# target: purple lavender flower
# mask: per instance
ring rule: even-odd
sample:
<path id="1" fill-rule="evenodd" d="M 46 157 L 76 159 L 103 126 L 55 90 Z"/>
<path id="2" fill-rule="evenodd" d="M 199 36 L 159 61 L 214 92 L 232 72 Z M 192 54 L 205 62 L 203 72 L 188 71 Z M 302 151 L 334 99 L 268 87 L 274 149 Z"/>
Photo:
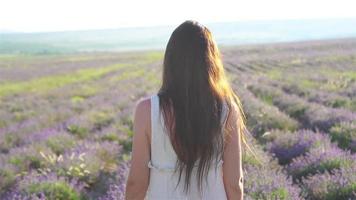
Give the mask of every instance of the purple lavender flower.
<path id="1" fill-rule="evenodd" d="M 292 159 L 305 154 L 312 148 L 327 148 L 331 147 L 330 138 L 326 135 L 318 132 L 316 133 L 310 130 L 303 129 L 305 130 L 300 130 L 293 133 L 280 131 L 276 131 L 272 133 L 277 134 L 273 136 L 275 139 L 266 145 L 266 149 L 271 153 L 278 159 L 280 164 L 284 165 L 289 163 Z"/>
<path id="2" fill-rule="evenodd" d="M 317 129 L 322 131 L 327 132 L 332 126 L 341 122 L 349 122 L 356 121 L 356 114 L 351 111 L 341 108 L 332 108 L 328 107 L 315 103 L 309 102 L 296 95 L 292 94 L 287 94 L 279 88 L 268 85 L 255 84 L 249 87 L 250 91 L 251 91 L 258 96 L 267 97 L 272 101 L 273 105 L 277 106 L 279 109 L 287 113 L 294 118 L 298 119 L 300 121 L 304 128 Z"/>
<path id="3" fill-rule="evenodd" d="M 246 110 L 247 124 L 252 133 L 255 137 L 259 137 L 266 132 L 272 129 L 277 129 L 288 130 L 295 131 L 299 125 L 298 122 L 279 110 L 279 109 L 272 105 L 267 104 L 261 101 L 253 95 L 250 91 L 241 89 L 242 95 L 241 97 L 244 108 Z"/>
<path id="4" fill-rule="evenodd" d="M 125 193 L 126 183 L 130 166 L 129 163 L 122 163 L 119 168 L 116 175 L 116 181 L 115 183 L 110 185 L 109 189 L 104 196 L 99 198 L 99 200 L 123 200 L 125 197 Z"/>
<path id="5" fill-rule="evenodd" d="M 332 170 L 331 172 L 321 173 L 316 174 L 307 178 L 303 178 L 302 182 L 303 184 L 304 196 L 308 199 L 322 200 L 345 199 L 356 199 L 356 185 L 355 187 L 356 181 L 356 165 L 353 165 L 349 167 L 342 167 L 339 169 Z"/>
<path id="6" fill-rule="evenodd" d="M 352 152 L 356 152 L 356 121 L 352 121 L 354 122 L 343 122 L 332 127 L 330 131 L 330 133 L 332 140 L 337 141 L 340 148 L 347 149 L 351 150 Z"/>
<path id="7" fill-rule="evenodd" d="M 289 175 L 291 175 L 295 181 L 299 181 L 303 177 L 309 176 L 315 174 L 319 172 L 321 173 L 335 169 L 339 169 L 343 166 L 345 167 L 349 166 L 356 165 L 356 154 L 351 154 L 350 152 L 344 151 L 336 147 L 325 149 L 321 148 L 313 149 L 304 156 L 298 157 L 293 160 L 286 168 Z"/>
<path id="8" fill-rule="evenodd" d="M 58 176 L 54 173 L 43 174 L 39 174 L 34 171 L 26 175 L 23 179 L 19 180 L 15 187 L 3 195 L 2 199 L 7 200 L 20 199 L 24 200 L 47 199 L 72 200 L 79 200 L 82 192 L 84 191 L 84 185 L 75 179 L 68 179 L 64 177 Z"/>
<path id="9" fill-rule="evenodd" d="M 299 195 L 300 191 L 299 187 L 293 184 L 291 179 L 287 178 L 287 176 L 280 170 L 273 170 L 266 166 L 260 167 L 247 166 L 245 173 L 244 191 L 246 194 L 246 199 L 250 200 L 259 199 L 268 199 L 291 200 L 296 200 L 303 199 Z"/>

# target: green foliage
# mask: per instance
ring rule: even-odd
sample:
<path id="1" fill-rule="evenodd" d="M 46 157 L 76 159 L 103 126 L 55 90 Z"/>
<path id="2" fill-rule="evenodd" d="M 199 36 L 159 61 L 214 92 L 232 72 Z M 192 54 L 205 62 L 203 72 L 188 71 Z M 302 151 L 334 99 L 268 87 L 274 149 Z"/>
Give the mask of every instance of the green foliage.
<path id="1" fill-rule="evenodd" d="M 138 66 L 139 67 L 132 68 L 129 70 L 125 71 L 121 73 L 117 76 L 111 78 L 110 81 L 117 82 L 123 81 L 125 80 L 129 80 L 140 77 L 145 76 L 146 72 L 147 73 L 145 69 Z"/>
<path id="2" fill-rule="evenodd" d="M 151 51 L 147 53 L 146 53 L 144 57 L 145 59 L 145 61 L 155 61 L 163 59 L 164 53 L 163 51 Z"/>
<path id="3" fill-rule="evenodd" d="M 312 164 L 305 167 L 306 168 L 301 168 L 301 169 L 293 173 L 294 178 L 300 180 L 302 177 L 311 176 L 317 173 L 331 172 L 331 171 L 335 169 L 339 169 L 342 167 L 350 167 L 353 163 L 349 161 L 351 160 L 346 160 L 342 158 L 335 158 L 324 161 L 320 161 L 322 162 Z"/>
<path id="4" fill-rule="evenodd" d="M 75 104 L 80 103 L 84 101 L 84 98 L 81 96 L 74 96 L 71 98 L 71 102 Z"/>
<path id="5" fill-rule="evenodd" d="M 2 166 L 0 169 L 0 196 L 2 192 L 7 191 L 8 188 L 12 186 L 15 182 L 16 178 L 15 173 L 14 171 L 10 169 L 5 167 L 6 166 Z"/>
<path id="6" fill-rule="evenodd" d="M 356 152 L 356 146 L 352 146 L 352 142 L 355 142 L 356 140 L 356 123 L 352 122 L 343 122 L 341 123 L 336 125 L 331 128 L 330 133 L 332 141 L 337 141 L 339 147 L 345 149 L 349 149 L 353 152 Z"/>
<path id="7" fill-rule="evenodd" d="M 266 103 L 270 105 L 273 105 L 273 96 L 271 94 L 263 93 L 265 94 L 260 93 L 256 93 L 256 96 L 261 100 Z"/>
<path id="8" fill-rule="evenodd" d="M 285 188 L 278 188 L 278 189 L 272 192 L 271 195 L 271 199 L 278 199 L 285 200 L 289 199 L 288 190 Z"/>
<path id="9" fill-rule="evenodd" d="M 323 198 L 323 200 L 327 200 L 344 199 L 350 199 L 354 194 L 356 190 L 356 183 L 352 183 L 354 184 L 348 185 L 348 186 L 333 190 L 332 189 L 327 192 Z M 328 188 L 332 188 L 332 185 L 331 187 Z"/>
<path id="10" fill-rule="evenodd" d="M 133 120 L 131 116 L 124 116 L 121 118 L 121 122 L 123 125 L 124 126 L 120 127 L 120 131 L 121 129 L 124 133 L 125 131 L 131 138 L 133 135 Z"/>
<path id="11" fill-rule="evenodd" d="M 69 137 L 71 136 L 67 134 L 60 134 L 62 135 L 58 135 L 48 138 L 47 142 L 46 140 L 46 144 L 56 155 L 62 154 L 67 150 L 75 146 L 76 142 L 73 137 Z"/>
<path id="12" fill-rule="evenodd" d="M 22 154 L 18 154 L 20 153 L 11 156 L 9 159 L 9 163 L 14 165 L 18 167 L 19 171 L 28 171 L 31 169 L 37 169 L 44 166 L 44 162 L 42 160 L 39 155 L 35 154 L 32 150 L 29 150 L 27 153 L 26 151 Z"/>
<path id="13" fill-rule="evenodd" d="M 116 133 L 110 133 L 112 132 L 108 133 L 107 133 L 100 137 L 100 140 L 103 141 L 116 142 L 122 146 L 125 153 L 131 152 L 132 150 L 132 137 L 128 135 L 119 137 L 120 136 Z"/>
<path id="14" fill-rule="evenodd" d="M 75 72 L 71 74 L 61 75 L 54 75 L 40 78 L 28 81 L 23 82 L 11 83 L 5 83 L 0 86 L 0 97 L 12 94 L 16 94 L 24 92 L 46 92 L 56 88 L 64 86 L 64 85 L 97 79 L 106 74 L 112 72 L 121 68 L 126 65 L 120 64 L 99 68 L 87 69 L 82 69 Z"/>
<path id="15" fill-rule="evenodd" d="M 90 118 L 91 123 L 93 123 L 93 129 L 96 130 L 101 130 L 102 128 L 107 126 L 114 122 L 114 117 L 113 113 L 105 111 L 100 111 L 102 112 L 97 112 L 91 113 Z"/>
<path id="16" fill-rule="evenodd" d="M 73 91 L 73 97 L 71 98 L 79 97 L 85 99 L 92 96 L 96 95 L 99 89 L 100 89 L 97 85 L 89 84 L 83 84 L 83 83 L 77 86 L 76 85 L 76 89 L 77 90 Z"/>
<path id="17" fill-rule="evenodd" d="M 88 161 L 85 157 L 85 153 L 79 154 L 72 153 L 71 155 L 65 155 L 67 156 L 52 154 L 47 154 L 43 152 L 40 152 L 41 157 L 46 164 L 44 168 L 39 168 L 38 170 L 41 174 L 45 175 L 49 172 L 54 172 L 60 176 L 65 176 L 69 178 L 76 178 L 84 182 L 88 183 L 93 182 L 94 177 L 92 175 L 91 170 L 93 166 L 97 167 L 101 163 L 92 163 L 92 165 L 88 166 Z M 94 159 L 96 158 L 91 158 Z"/>
<path id="18" fill-rule="evenodd" d="M 89 130 L 87 128 L 83 127 L 80 126 L 75 124 L 72 124 L 67 126 L 67 131 L 72 134 L 76 136 L 81 139 L 82 139 L 86 138 L 89 133 Z"/>
<path id="19" fill-rule="evenodd" d="M 108 133 L 106 134 L 102 136 L 101 135 L 101 139 L 100 137 L 101 141 L 111 141 L 109 142 L 119 141 L 119 138 L 117 134 L 113 133 Z"/>
<path id="20" fill-rule="evenodd" d="M 46 197 L 50 199 L 61 200 L 80 200 L 80 194 L 79 194 L 65 182 L 63 181 L 59 181 L 57 182 L 49 183 L 43 182 L 45 183 L 36 183 L 29 185 L 26 189 L 29 194 L 36 194 L 42 192 L 44 193 Z"/>
<path id="21" fill-rule="evenodd" d="M 7 134 L 4 136 L 4 140 L 0 140 L 0 152 L 4 152 L 5 153 L 9 151 L 12 147 L 17 146 L 21 143 L 22 139 L 20 136 L 14 133 L 10 133 L 12 134 Z"/>
<path id="22" fill-rule="evenodd" d="M 282 79 L 280 78 L 284 76 L 283 75 L 282 70 L 278 69 L 273 69 L 275 70 L 269 70 L 266 75 L 270 78 L 273 79 L 277 80 Z"/>
<path id="23" fill-rule="evenodd" d="M 243 151 L 242 156 L 242 161 L 243 165 L 261 166 L 260 165 L 262 164 L 259 159 L 254 156 L 250 153 L 248 153 L 245 151 Z"/>
<path id="24" fill-rule="evenodd" d="M 281 187 L 277 188 L 276 187 L 273 191 L 267 192 L 262 190 L 248 193 L 249 199 L 264 200 L 276 200 L 274 199 L 283 200 L 290 200 L 291 198 L 287 188 Z M 262 176 L 261 178 L 263 178 Z"/>
<path id="25" fill-rule="evenodd" d="M 128 152 L 132 151 L 132 138 L 131 137 L 124 139 L 120 139 L 118 140 L 119 144 L 123 146 L 123 148 L 124 152 Z"/>

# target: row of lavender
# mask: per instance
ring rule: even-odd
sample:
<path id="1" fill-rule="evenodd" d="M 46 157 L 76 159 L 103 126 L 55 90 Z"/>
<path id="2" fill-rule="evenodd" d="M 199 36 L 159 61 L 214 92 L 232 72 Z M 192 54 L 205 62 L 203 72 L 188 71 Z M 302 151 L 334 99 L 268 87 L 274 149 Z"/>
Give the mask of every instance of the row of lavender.
<path id="1" fill-rule="evenodd" d="M 39 94 L 32 92 L 18 94 L 2 97 L 0 115 L 4 125 L 0 130 L 0 199 L 123 199 L 130 158 L 132 130 L 132 111 L 135 101 L 156 91 L 159 85 L 162 54 L 156 55 L 125 56 L 117 55 L 87 55 L 83 57 L 70 56 L 46 59 L 47 65 L 57 67 L 31 77 L 45 76 L 61 73 L 70 72 L 70 68 L 57 66 L 94 66 L 98 63 L 126 63 L 124 67 L 92 80 L 65 85 Z M 355 157 L 352 153 L 355 129 L 351 87 L 347 87 L 334 93 L 345 103 L 331 103 L 334 97 L 327 101 L 315 101 L 314 88 L 308 88 L 308 96 L 299 92 L 306 90 L 305 86 L 275 75 L 276 71 L 300 69 L 305 70 L 304 65 L 313 65 L 315 71 L 326 64 L 349 72 L 353 62 L 352 54 L 355 49 L 352 41 L 329 41 L 322 43 L 290 44 L 273 47 L 269 46 L 259 46 L 232 48 L 224 51 L 224 60 L 236 92 L 241 96 L 247 116 L 249 129 L 254 137 L 248 140 L 254 144 L 257 159 L 246 151 L 243 156 L 246 199 L 351 199 L 355 197 Z M 32 68 L 44 62 L 35 60 Z M 330 54 L 340 56 L 336 59 L 330 58 Z M 7 68 L 7 74 L 16 74 Z M 11 61 L 5 61 L 6 65 L 11 65 Z M 335 94 L 328 91 L 322 94 Z M 269 76 L 260 77 L 265 74 Z"/>
<path id="2" fill-rule="evenodd" d="M 142 87 L 141 83 L 150 83 L 152 77 L 139 75 L 136 68 L 127 67 L 95 81 L 83 82 L 53 89 L 41 95 L 30 93 L 3 97 L 2 111 L 6 111 L 1 119 L 8 125 L 1 129 L 1 180 L 0 185 L 3 199 L 78 199 L 82 198 L 89 199 L 105 198 L 110 199 L 122 199 L 125 180 L 128 170 L 129 158 L 132 130 L 131 110 L 133 109 L 135 100 L 150 93 L 153 88 L 157 86 L 157 81 L 153 81 L 148 87 Z M 35 114 L 28 118 L 24 117 L 15 120 L 11 115 L 15 116 L 24 109 Z M 253 168 L 255 161 L 246 159 L 245 163 L 251 163 L 251 170 Z M 146 72 L 150 70 L 149 65 L 139 65 L 144 68 Z M 265 190 L 262 194 L 268 194 L 274 190 Z M 159 65 L 154 63 L 154 70 L 159 69 Z M 159 78 L 158 72 L 153 78 L 155 80 Z M 277 179 L 276 183 L 288 183 Z M 268 174 L 268 169 L 260 173 Z M 125 95 L 133 91 L 133 95 Z M 261 187 L 266 183 L 261 182 Z M 54 112 L 56 117 L 52 118 Z M 100 104 L 100 107 L 93 107 Z"/>
<path id="3" fill-rule="evenodd" d="M 277 159 L 287 176 L 291 178 L 294 184 L 299 186 L 301 189 L 299 198 L 314 199 L 348 199 L 355 198 L 356 168 L 356 154 L 353 154 L 354 150 L 350 144 L 354 144 L 355 134 L 355 121 L 353 118 L 349 121 L 343 118 L 339 121 L 331 120 L 334 124 L 329 132 L 318 131 L 324 123 L 316 123 L 311 125 L 303 121 L 299 123 L 298 130 L 293 130 L 295 124 L 293 120 L 288 123 L 284 123 L 284 127 L 281 126 L 280 117 L 272 112 L 266 112 L 264 118 L 267 123 L 260 122 L 269 128 L 262 134 L 257 131 L 254 134 L 265 150 L 270 153 Z M 347 126 L 350 129 L 339 129 L 343 126 Z M 265 103 L 265 107 L 274 107 Z M 332 119 L 336 115 L 327 115 Z M 254 113 L 248 111 L 247 116 L 251 117 L 250 113 Z M 306 109 L 306 113 L 313 111 Z M 340 149 L 339 146 L 345 149 L 345 150 Z M 247 99 L 251 102 L 251 98 Z M 316 130 L 311 130 L 316 127 Z"/>
<path id="4" fill-rule="evenodd" d="M 335 42 L 329 42 L 331 46 L 338 46 L 343 50 L 333 48 L 327 49 L 328 45 L 319 43 L 302 45 L 277 45 L 273 51 L 254 47 L 248 47 L 229 52 L 226 57 L 228 70 L 234 73 L 233 77 L 235 88 L 242 98 L 250 131 L 258 142 L 257 146 L 265 151 L 268 161 L 263 163 L 265 167 L 255 167 L 249 172 L 250 164 L 246 165 L 246 183 L 247 198 L 256 199 L 356 199 L 356 157 L 355 153 L 356 135 L 356 115 L 354 111 L 356 77 L 352 69 L 356 69 L 355 54 L 356 46 Z M 246 55 L 237 60 L 233 53 Z M 339 85 L 345 78 L 347 83 Z M 331 75 L 324 71 L 333 70 Z M 269 169 L 262 176 L 264 168 Z M 308 52 L 310 54 L 304 55 L 299 52 Z M 274 159 L 276 159 L 279 165 L 275 166 Z M 335 75 L 335 69 L 339 70 Z M 283 55 L 279 50 L 283 50 Z M 277 178 L 278 182 L 274 182 Z"/>
<path id="5" fill-rule="evenodd" d="M 108 55 L 90 55 L 84 56 L 98 65 L 104 59 L 103 64 L 117 62 L 122 66 L 109 73 L 79 82 L 71 83 L 45 91 L 30 91 L 1 96 L 1 120 L 3 125 L 0 129 L 0 199 L 123 199 L 131 149 L 132 123 L 132 110 L 136 101 L 141 97 L 152 93 L 158 82 L 156 76 L 161 56 L 151 52 L 127 57 L 119 53 L 113 61 L 107 58 Z M 32 80 L 24 80 L 31 84 L 34 80 L 62 76 L 63 70 L 70 70 L 65 67 L 58 72 L 56 71 L 58 63 L 62 66 L 73 65 L 72 56 L 65 57 L 59 56 L 50 61 L 46 60 L 49 68 L 53 67 L 51 74 L 41 73 Z M 83 62 L 77 65 L 87 67 L 88 62 L 86 58 Z M 43 61 L 43 57 L 34 59 L 33 63 L 42 63 L 35 59 Z M 65 73 L 75 73 L 78 68 L 75 68 Z M 80 61 L 82 56 L 77 56 Z"/>

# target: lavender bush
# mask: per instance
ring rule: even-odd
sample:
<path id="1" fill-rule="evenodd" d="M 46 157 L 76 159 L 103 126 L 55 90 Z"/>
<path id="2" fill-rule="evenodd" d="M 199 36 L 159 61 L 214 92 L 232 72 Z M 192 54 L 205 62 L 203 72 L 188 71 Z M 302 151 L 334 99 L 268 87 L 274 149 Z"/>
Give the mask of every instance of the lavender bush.
<path id="1" fill-rule="evenodd" d="M 155 93 L 159 87 L 163 52 L 106 53 L 80 53 L 73 55 L 30 56 L 14 55 L 5 60 L 0 54 L 0 82 L 12 84 L 13 88 L 0 84 L 0 199 L 74 199 L 81 198 L 90 200 L 99 199 L 124 199 L 125 182 L 132 145 L 133 127 L 132 115 L 135 103 L 139 98 Z M 342 199 L 353 198 L 352 194 L 354 178 L 349 179 L 356 171 L 353 167 L 355 158 L 348 152 L 329 147 L 327 136 L 318 134 L 318 130 L 328 133 L 337 144 L 346 150 L 353 150 L 356 144 L 353 138 L 354 129 L 356 84 L 353 71 L 355 66 L 356 40 L 338 40 L 223 48 L 224 66 L 234 89 L 241 97 L 247 118 L 247 125 L 257 140 L 249 141 L 256 153 L 257 159 L 244 148 L 243 157 L 247 199 Z M 286 176 L 303 177 L 299 185 L 293 185 L 291 180 Z M 309 134 L 299 128 L 307 128 L 317 133 Z M 275 157 L 279 159 L 288 174 L 285 174 Z M 108 73 L 100 74 L 101 69 L 114 69 Z M 305 196 L 298 197 L 299 189 L 300 185 Z M 43 82 L 49 84 L 37 84 L 38 79 Z M 335 170 L 345 170 L 338 175 Z M 80 76 L 73 78 L 73 72 Z"/>
<path id="2" fill-rule="evenodd" d="M 110 173 L 115 171 L 120 160 L 119 158 L 121 151 L 122 147 L 114 143 L 107 142 L 99 143 L 98 142 L 86 142 L 81 142 L 75 147 L 67 151 L 63 155 L 47 154 L 40 151 L 40 154 L 46 164 L 45 168 L 38 169 L 42 172 L 50 171 L 55 172 L 59 175 L 64 176 L 71 178 L 76 178 L 85 183 L 89 187 L 95 183 L 98 179 L 101 173 L 105 172 Z"/>
<path id="3" fill-rule="evenodd" d="M 108 190 L 105 195 L 99 198 L 99 200 L 123 200 L 125 197 L 125 193 L 126 183 L 128 175 L 130 164 L 131 163 L 127 163 L 123 162 L 118 169 L 118 170 L 116 173 L 115 179 L 115 183 L 113 183 L 110 185 Z"/>
<path id="4" fill-rule="evenodd" d="M 261 98 L 267 96 L 271 96 L 268 98 L 272 99 L 272 103 L 282 110 L 286 112 L 293 117 L 297 119 L 302 123 L 304 128 L 317 129 L 322 130 L 320 131 L 328 132 L 331 127 L 341 122 L 350 122 L 356 120 L 356 114 L 348 110 L 339 108 L 331 108 L 323 106 L 319 104 L 314 103 L 310 103 L 301 98 L 296 95 L 289 95 L 285 93 L 280 89 L 276 87 L 264 85 L 254 85 L 250 85 L 248 89 Z"/>
<path id="5" fill-rule="evenodd" d="M 11 149 L 9 153 L 6 158 L 6 162 L 11 165 L 15 166 L 18 171 L 15 173 L 25 172 L 29 171 L 33 169 L 37 169 L 46 166 L 46 162 L 44 161 L 39 153 L 40 152 L 53 153 L 50 149 L 43 145 L 39 144 L 35 145 L 31 145 L 31 146 L 15 148 Z"/>
<path id="6" fill-rule="evenodd" d="M 29 172 L 23 179 L 19 180 L 15 187 L 10 191 L 4 195 L 3 200 L 12 200 L 16 199 L 21 200 L 47 199 L 70 200 L 77 200 L 81 199 L 81 193 L 84 189 L 83 185 L 75 179 L 69 179 L 62 177 L 58 176 L 54 173 L 45 174 L 39 174 L 35 172 Z"/>
<path id="7" fill-rule="evenodd" d="M 0 156 L 0 167 L 1 165 L 0 172 L 0 198 L 3 193 L 4 193 L 10 188 L 14 185 L 16 178 L 16 171 L 18 171 L 13 165 L 6 163 L 5 159 L 4 158 Z"/>
<path id="8" fill-rule="evenodd" d="M 332 170 L 331 172 L 319 173 L 311 177 L 303 178 L 303 187 L 302 185 L 304 195 L 306 199 L 321 200 L 335 200 L 333 199 L 347 200 L 356 199 L 356 165 L 349 167 L 342 167 L 339 169 Z"/>
<path id="9" fill-rule="evenodd" d="M 250 128 L 251 132 L 253 133 L 256 138 L 260 136 L 271 129 L 292 130 L 290 131 L 296 130 L 299 125 L 297 122 L 278 110 L 276 107 L 266 104 L 255 97 L 249 91 L 241 89 L 241 94 L 242 100 L 246 114 L 247 120 L 247 124 Z"/>
<path id="10" fill-rule="evenodd" d="M 252 200 L 263 199 L 294 200 L 302 199 L 299 194 L 300 190 L 297 186 L 293 185 L 292 180 L 288 179 L 286 175 L 280 170 L 272 170 L 266 166 L 261 168 L 257 167 L 250 166 L 246 168 L 245 175 L 244 190 L 246 194 L 244 198 Z"/>
<path id="11" fill-rule="evenodd" d="M 242 159 L 243 163 L 244 179 L 244 185 L 245 199 L 292 199 L 294 200 L 301 199 L 299 196 L 300 190 L 297 186 L 293 184 L 291 179 L 287 178 L 286 174 L 282 171 L 282 167 L 278 165 L 277 160 L 270 156 L 265 152 L 263 152 L 262 148 L 253 138 L 249 138 L 249 143 L 253 145 L 253 150 L 256 155 L 256 157 L 249 152 L 243 151 L 243 155 Z"/>
<path id="12" fill-rule="evenodd" d="M 290 163 L 292 159 L 305 154 L 311 150 L 309 149 L 316 148 L 324 148 L 322 149 L 330 148 L 331 146 L 330 138 L 326 135 L 321 133 L 316 133 L 310 130 L 304 130 L 300 130 L 292 133 L 290 132 L 277 131 L 273 132 L 275 139 L 271 142 L 266 145 L 266 149 L 278 159 L 280 164 L 283 165 Z"/>
<path id="13" fill-rule="evenodd" d="M 292 117 L 299 120 L 300 121 L 304 124 L 303 118 L 305 114 L 305 111 L 308 109 L 308 105 L 302 100 L 297 98 L 293 98 L 289 95 L 286 95 L 280 91 L 276 88 L 268 85 L 262 85 L 252 84 L 248 86 L 248 89 L 252 92 L 258 97 L 262 99 L 271 99 L 271 103 L 276 106 L 281 110 L 285 112 Z"/>
<path id="14" fill-rule="evenodd" d="M 356 152 L 356 121 L 352 122 L 343 122 L 332 127 L 330 131 L 330 134 L 333 141 L 337 141 L 340 148 L 347 149 L 351 150 L 352 152 Z"/>
<path id="15" fill-rule="evenodd" d="M 341 108 L 350 109 L 348 110 L 356 111 L 356 103 L 349 98 L 342 95 L 336 93 L 332 93 L 314 89 L 307 88 L 303 88 L 303 87 L 297 84 L 285 84 L 281 86 L 284 91 L 290 94 L 295 94 L 306 99 L 311 102 L 314 102 L 325 105 L 326 107 Z"/>
<path id="16" fill-rule="evenodd" d="M 329 171 L 329 172 L 334 169 L 338 169 L 342 167 L 349 167 L 356 164 L 356 155 L 353 155 L 349 152 L 344 151 L 336 147 L 326 149 L 322 148 L 313 149 L 304 156 L 298 157 L 294 159 L 287 167 L 286 169 L 289 175 L 291 175 L 295 181 L 300 181 L 302 177 L 310 176 L 317 173 L 321 173 Z"/>

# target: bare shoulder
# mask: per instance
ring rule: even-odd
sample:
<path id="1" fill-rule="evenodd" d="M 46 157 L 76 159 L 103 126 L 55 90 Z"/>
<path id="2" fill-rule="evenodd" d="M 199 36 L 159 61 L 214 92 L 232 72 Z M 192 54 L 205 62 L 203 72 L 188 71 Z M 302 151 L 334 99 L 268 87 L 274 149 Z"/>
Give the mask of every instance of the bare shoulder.
<path id="1" fill-rule="evenodd" d="M 136 102 L 134 118 L 134 126 L 135 132 L 141 134 L 145 135 L 149 138 L 150 138 L 151 132 L 151 122 L 150 124 L 151 118 L 151 114 L 150 116 L 151 110 L 151 98 L 149 97 L 143 97 Z"/>
<path id="2" fill-rule="evenodd" d="M 238 135 L 240 134 L 238 130 L 239 125 L 241 118 L 239 109 L 237 105 L 235 104 L 231 104 L 231 108 L 227 118 L 226 125 L 227 132 L 226 133 L 226 143 L 235 143 L 234 145 L 236 145 L 237 140 L 238 142 Z"/>
<path id="3" fill-rule="evenodd" d="M 239 114 L 240 114 L 238 106 L 236 104 L 232 103 L 231 105 L 230 103 L 231 107 L 229 110 L 227 121 L 227 125 L 230 127 L 235 126 L 239 119 Z"/>
<path id="4" fill-rule="evenodd" d="M 149 97 L 144 97 L 140 99 L 136 102 L 136 112 L 140 112 L 137 114 L 147 114 L 148 111 L 150 111 L 151 102 L 151 98 L 148 96 Z"/>

